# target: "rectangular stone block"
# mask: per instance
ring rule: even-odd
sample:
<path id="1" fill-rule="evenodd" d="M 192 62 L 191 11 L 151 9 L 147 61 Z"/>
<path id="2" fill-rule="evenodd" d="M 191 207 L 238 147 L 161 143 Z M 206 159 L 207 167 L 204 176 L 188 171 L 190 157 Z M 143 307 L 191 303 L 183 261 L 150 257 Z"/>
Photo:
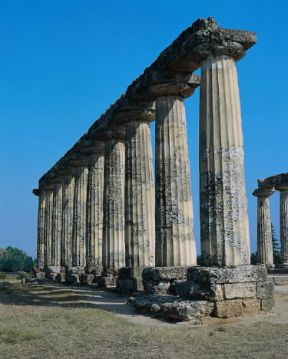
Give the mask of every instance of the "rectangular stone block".
<path id="1" fill-rule="evenodd" d="M 211 302 L 224 300 L 223 289 L 221 284 L 217 284 L 203 285 L 199 283 L 191 281 L 175 281 L 171 288 L 171 292 L 184 298 L 196 300 L 207 300 Z"/>
<path id="2" fill-rule="evenodd" d="M 225 299 L 232 299 L 251 298 L 256 297 L 256 284 L 254 283 L 236 283 L 234 284 L 224 284 L 224 295 Z"/>
<path id="3" fill-rule="evenodd" d="M 274 283 L 269 281 L 265 281 L 267 282 L 261 282 L 257 283 L 257 298 L 260 299 L 264 299 L 273 298 L 274 294 Z"/>
<path id="4" fill-rule="evenodd" d="M 242 300 L 238 299 L 234 300 L 228 300 L 217 302 L 215 302 L 214 316 L 221 318 L 228 318 L 242 315 L 243 313 Z"/>
<path id="5" fill-rule="evenodd" d="M 274 283 L 274 284 L 278 286 L 283 285 L 288 285 L 288 275 L 272 275 L 274 276 L 270 277 Z"/>
<path id="6" fill-rule="evenodd" d="M 182 280 L 187 278 L 187 273 L 188 267 L 183 266 L 179 266 L 177 267 L 147 267 L 143 269 L 143 280 L 153 281 L 157 282 L 164 281 L 168 281 L 170 282 L 176 280 Z"/>
<path id="7" fill-rule="evenodd" d="M 242 301 L 243 314 L 244 313 L 256 313 L 260 311 L 261 309 L 261 304 L 260 300 L 254 298 L 252 299 L 246 299 Z"/>
<path id="8" fill-rule="evenodd" d="M 264 311 L 271 311 L 274 306 L 275 306 L 275 302 L 274 298 L 271 298 L 267 299 L 262 299 L 261 302 L 261 310 Z"/>
<path id="9" fill-rule="evenodd" d="M 267 271 L 265 265 L 259 265 L 255 266 L 251 265 L 242 265 L 244 266 L 219 268 L 217 267 L 189 267 L 187 274 L 187 279 L 190 280 L 201 283 L 213 284 L 217 284 L 254 282 L 262 281 L 263 282 L 267 280 Z"/>

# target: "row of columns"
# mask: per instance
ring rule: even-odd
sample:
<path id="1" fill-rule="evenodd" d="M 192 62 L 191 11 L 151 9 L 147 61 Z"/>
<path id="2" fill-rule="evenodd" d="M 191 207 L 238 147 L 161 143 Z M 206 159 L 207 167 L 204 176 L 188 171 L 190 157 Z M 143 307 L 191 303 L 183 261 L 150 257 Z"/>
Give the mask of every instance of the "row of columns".
<path id="1" fill-rule="evenodd" d="M 280 232 L 281 254 L 282 266 L 288 266 L 288 186 L 277 186 L 275 189 L 274 187 L 268 188 L 263 188 L 255 190 L 253 194 L 257 197 L 257 258 L 258 262 L 267 265 L 269 268 L 274 266 L 273 248 L 272 237 L 272 228 L 270 210 L 270 203 L 269 198 L 276 190 L 280 192 Z"/>
<path id="2" fill-rule="evenodd" d="M 153 177 L 152 154 L 150 139 L 150 119 L 134 119 L 126 124 L 124 137 L 113 135 L 104 138 L 105 146 L 104 152 L 91 154 L 87 165 L 78 164 L 73 174 L 63 176 L 61 183 L 56 184 L 52 191 L 48 185 L 40 190 L 38 236 L 38 266 L 87 267 L 89 271 L 103 268 L 104 272 L 114 274 L 120 267 L 167 266 L 196 265 L 196 251 L 193 230 L 193 216 L 190 180 L 190 168 L 183 97 L 170 93 L 156 100 L 155 190 Z M 200 117 L 200 195 L 201 241 L 202 254 L 207 265 L 228 266 L 244 265 L 250 262 L 247 209 L 243 165 L 243 145 L 240 104 L 236 65 L 234 58 L 219 54 L 208 57 L 201 62 Z"/>

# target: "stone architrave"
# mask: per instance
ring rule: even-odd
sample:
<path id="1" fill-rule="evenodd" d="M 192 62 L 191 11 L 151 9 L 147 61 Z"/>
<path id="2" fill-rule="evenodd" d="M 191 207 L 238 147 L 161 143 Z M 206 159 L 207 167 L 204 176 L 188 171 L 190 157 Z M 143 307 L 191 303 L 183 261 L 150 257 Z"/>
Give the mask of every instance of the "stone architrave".
<path id="1" fill-rule="evenodd" d="M 61 247 L 62 225 L 62 183 L 56 183 L 53 190 L 53 198 L 52 221 L 52 245 L 51 252 L 52 250 L 51 257 L 51 267 L 54 267 L 54 272 L 60 271 L 61 259 Z"/>
<path id="2" fill-rule="evenodd" d="M 156 207 L 156 266 L 175 266 L 196 265 L 196 249 L 193 231 L 193 219 L 192 200 L 190 184 L 190 170 L 186 129 L 186 121 L 183 97 L 170 95 L 159 97 L 156 102 L 156 168 L 155 175 Z"/>
<path id="3" fill-rule="evenodd" d="M 257 190 L 253 193 L 257 198 L 257 259 L 260 264 L 264 264 L 268 267 L 273 267 L 274 265 L 273 255 L 272 232 L 270 210 L 269 196 L 273 193 L 273 189 L 260 189 L 262 190 Z"/>
<path id="4" fill-rule="evenodd" d="M 288 266 L 288 185 L 287 187 L 283 187 L 277 188 L 280 192 L 280 232 L 281 252 L 282 262 L 285 267 Z"/>
<path id="5" fill-rule="evenodd" d="M 63 184 L 62 207 L 62 227 L 61 250 L 61 265 L 63 268 L 70 269 L 72 266 L 72 245 L 73 223 L 74 196 L 74 192 L 75 180 L 73 175 L 68 174 L 63 176 Z"/>
<path id="6" fill-rule="evenodd" d="M 44 250 L 44 262 L 45 268 L 50 267 L 52 264 L 52 233 L 52 222 L 53 200 L 53 190 L 51 189 L 45 189 L 45 204 L 46 202 L 45 209 L 45 225 L 44 229 L 45 233 Z"/>
<path id="7" fill-rule="evenodd" d="M 125 150 L 126 155 L 125 170 L 126 173 L 125 178 L 125 263 L 126 267 L 136 267 L 155 266 L 155 196 L 153 172 L 151 140 L 150 135 L 150 121 L 141 119 L 133 120 L 127 123 Z"/>
<path id="8" fill-rule="evenodd" d="M 88 166 L 89 170 L 88 176 L 87 203 L 87 229 L 86 252 L 86 272 L 90 273 L 95 272 L 101 275 L 102 265 L 102 251 L 103 229 L 103 201 L 104 179 L 104 153 L 94 153 L 89 155 L 89 162 Z"/>
<path id="9" fill-rule="evenodd" d="M 39 195 L 38 216 L 38 221 L 37 242 L 37 266 L 39 270 L 43 270 L 45 262 L 45 222 L 46 200 L 46 195 L 44 191 L 43 190 L 39 190 Z"/>
<path id="10" fill-rule="evenodd" d="M 250 251 L 249 230 L 244 173 L 244 161 L 243 140 L 237 72 L 235 61 L 240 59 L 244 54 L 256 41 L 254 33 L 245 31 L 220 29 L 213 18 L 196 21 L 194 28 L 194 38 L 197 45 L 194 49 L 194 55 L 198 57 L 201 64 L 200 104 L 200 131 L 199 135 L 200 199 L 201 245 L 201 251 L 207 265 L 226 266 L 246 265 L 250 263 Z"/>
<path id="11" fill-rule="evenodd" d="M 125 186 L 125 145 L 123 139 L 107 139 L 105 142 L 105 153 L 104 176 L 104 192 L 103 225 L 103 267 L 105 275 L 116 274 L 119 268 L 123 267 L 125 264 L 125 235 L 124 231 L 125 225 L 124 200 Z"/>
<path id="12" fill-rule="evenodd" d="M 74 270 L 83 271 L 86 264 L 86 210 L 87 192 L 88 170 L 87 166 L 79 165 L 75 170 L 74 201 L 73 227 L 72 242 L 72 266 L 76 269 Z"/>

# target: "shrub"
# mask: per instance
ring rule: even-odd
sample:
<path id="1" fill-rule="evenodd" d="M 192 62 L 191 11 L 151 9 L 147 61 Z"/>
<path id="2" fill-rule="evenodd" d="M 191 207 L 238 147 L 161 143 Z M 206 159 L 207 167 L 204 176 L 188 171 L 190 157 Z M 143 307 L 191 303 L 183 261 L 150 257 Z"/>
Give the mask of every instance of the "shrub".
<path id="1" fill-rule="evenodd" d="M 6 278 L 6 273 L 2 272 L 0 272 L 0 280 L 5 280 Z"/>

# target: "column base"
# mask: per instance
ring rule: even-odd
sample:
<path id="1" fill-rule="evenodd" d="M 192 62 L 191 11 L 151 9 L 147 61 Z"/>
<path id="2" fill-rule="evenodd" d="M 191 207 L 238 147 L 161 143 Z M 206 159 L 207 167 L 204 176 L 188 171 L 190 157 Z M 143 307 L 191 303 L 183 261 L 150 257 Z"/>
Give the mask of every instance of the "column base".
<path id="1" fill-rule="evenodd" d="M 96 283 L 97 283 L 98 278 L 100 278 L 103 271 L 103 267 L 100 265 L 96 266 L 90 267 L 85 267 L 85 274 L 84 272 L 81 276 L 81 283 L 84 285 L 90 286 Z"/>
<path id="2" fill-rule="evenodd" d="M 169 285 L 168 278 L 164 276 L 165 270 L 161 273 L 158 268 L 149 268 L 150 274 L 150 284 L 152 276 L 159 282 L 159 271 L 166 280 L 165 291 L 151 293 L 151 286 L 145 290 L 146 295 L 140 295 L 134 299 L 132 303 L 135 307 L 137 311 L 170 320 L 181 321 L 192 321 L 196 323 L 200 323 L 204 321 L 205 317 L 230 318 L 246 314 L 257 313 L 261 311 L 270 311 L 275 304 L 274 297 L 274 284 L 267 279 L 267 271 L 265 266 L 258 266 L 245 265 L 237 267 L 225 267 L 221 268 L 213 267 L 192 267 L 186 268 L 186 280 L 175 280 Z M 148 273 L 143 270 L 143 282 L 147 281 Z M 152 288 L 157 289 L 155 285 Z"/>
<path id="3" fill-rule="evenodd" d="M 118 276 L 116 283 L 116 290 L 123 294 L 131 294 L 131 293 L 136 291 L 143 290 L 142 274 L 143 270 L 146 267 L 124 267 L 119 269 Z"/>
<path id="4" fill-rule="evenodd" d="M 57 281 L 58 281 L 58 277 L 61 270 L 61 266 L 49 266 L 45 268 L 46 278 L 50 280 Z"/>
<path id="5" fill-rule="evenodd" d="M 118 279 L 117 275 L 109 274 L 110 273 L 105 273 L 101 275 L 103 276 L 97 278 L 96 282 L 98 287 L 110 288 L 114 288 L 116 287 L 117 277 Z"/>
<path id="6" fill-rule="evenodd" d="M 81 285 L 81 278 L 84 273 L 84 268 L 82 267 L 71 267 L 67 272 L 66 278 L 66 282 L 67 284 L 78 285 L 76 286 Z"/>

